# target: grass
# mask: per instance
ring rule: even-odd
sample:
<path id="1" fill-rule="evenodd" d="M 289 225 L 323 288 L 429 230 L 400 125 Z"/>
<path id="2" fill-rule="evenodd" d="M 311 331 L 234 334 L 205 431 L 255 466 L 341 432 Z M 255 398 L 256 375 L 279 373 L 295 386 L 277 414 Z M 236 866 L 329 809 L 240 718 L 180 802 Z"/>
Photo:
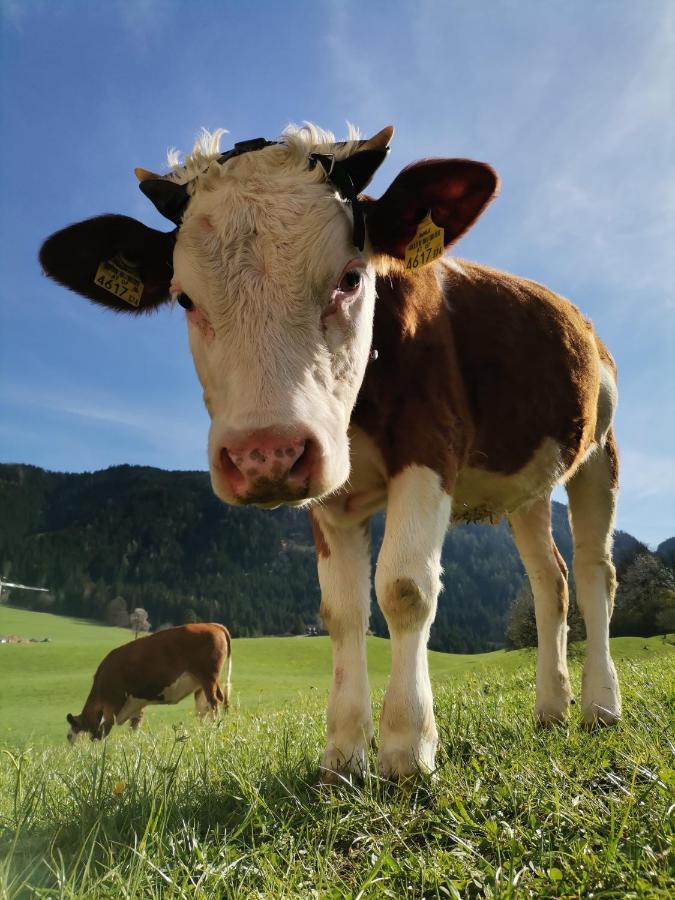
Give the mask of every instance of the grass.
<path id="1" fill-rule="evenodd" d="M 32 744 L 6 741 L 0 760 L 0 893 L 10 897 L 272 897 L 668 897 L 675 888 L 668 860 L 675 778 L 672 765 L 674 647 L 660 639 L 622 639 L 612 645 L 623 685 L 625 718 L 616 728 L 590 732 L 580 729 L 577 715 L 568 727 L 539 731 L 533 723 L 533 655 L 527 653 L 474 656 L 472 667 L 455 657 L 432 659 L 441 747 L 436 777 L 398 788 L 380 780 L 373 769 L 361 784 L 324 789 L 317 782 L 316 762 L 321 751 L 328 648 L 320 639 L 288 639 L 235 642 L 235 689 L 241 691 L 239 709 L 218 723 L 199 726 L 182 706 L 182 722 L 164 721 L 151 709 L 149 726 L 136 736 L 120 728 L 104 743 L 66 747 L 61 726 L 57 743 L 47 736 Z M 375 707 L 379 706 L 386 645 L 373 641 Z M 53 644 L 0 647 L 0 653 L 52 649 L 70 634 L 64 622 L 60 637 L 55 627 Z M 572 677 L 578 693 L 580 666 L 573 660 Z M 91 632 L 90 643 L 99 652 L 103 638 Z M 16 686 L 20 662 L 9 673 Z M 317 689 L 300 691 L 303 678 Z"/>

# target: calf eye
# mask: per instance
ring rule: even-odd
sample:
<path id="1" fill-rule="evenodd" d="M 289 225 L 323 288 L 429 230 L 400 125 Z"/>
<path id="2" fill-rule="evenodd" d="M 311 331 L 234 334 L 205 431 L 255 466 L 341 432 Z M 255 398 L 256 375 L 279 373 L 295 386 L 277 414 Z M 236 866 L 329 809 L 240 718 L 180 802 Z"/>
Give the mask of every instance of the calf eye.
<path id="1" fill-rule="evenodd" d="M 342 277 L 338 287 L 339 291 L 347 293 L 355 291 L 360 286 L 362 279 L 362 272 L 357 269 L 353 269 L 346 272 Z"/>
<path id="2" fill-rule="evenodd" d="M 192 301 L 187 294 L 181 293 L 177 295 L 176 299 L 179 305 L 186 310 L 190 310 L 194 309 L 194 305 Z"/>

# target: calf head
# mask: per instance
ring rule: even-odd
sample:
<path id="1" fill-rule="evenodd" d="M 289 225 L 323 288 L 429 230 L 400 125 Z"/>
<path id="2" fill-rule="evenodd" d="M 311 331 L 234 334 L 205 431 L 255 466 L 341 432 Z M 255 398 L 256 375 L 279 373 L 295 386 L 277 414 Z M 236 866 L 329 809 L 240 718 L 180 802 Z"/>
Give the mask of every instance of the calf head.
<path id="1" fill-rule="evenodd" d="M 464 160 L 429 160 L 407 167 L 378 201 L 360 195 L 386 154 L 393 129 L 387 128 L 369 140 L 335 143 L 332 136 L 310 127 L 288 130 L 279 142 L 249 142 L 221 155 L 217 136 L 206 135 L 183 166 L 176 165 L 166 177 L 136 169 L 143 191 L 178 228 L 165 234 L 124 216 L 107 215 L 84 221 L 56 233 L 44 243 L 40 259 L 45 272 L 65 286 L 116 311 L 139 314 L 174 300 L 184 308 L 191 350 L 211 421 L 207 455 L 215 494 L 228 503 L 301 504 L 336 491 L 349 476 L 348 424 L 370 355 L 377 274 L 402 260 L 421 220 L 430 212 L 435 224 L 443 228 L 445 246 L 456 240 L 474 221 L 496 192 L 498 178 L 487 165 Z"/>
<path id="2" fill-rule="evenodd" d="M 84 714 L 76 715 L 69 713 L 65 716 L 70 727 L 67 736 L 68 742 L 72 744 L 76 742 L 80 736 L 88 734 L 92 740 L 100 740 L 103 736 L 103 725 L 102 716 L 99 723 L 93 724 L 87 720 Z"/>

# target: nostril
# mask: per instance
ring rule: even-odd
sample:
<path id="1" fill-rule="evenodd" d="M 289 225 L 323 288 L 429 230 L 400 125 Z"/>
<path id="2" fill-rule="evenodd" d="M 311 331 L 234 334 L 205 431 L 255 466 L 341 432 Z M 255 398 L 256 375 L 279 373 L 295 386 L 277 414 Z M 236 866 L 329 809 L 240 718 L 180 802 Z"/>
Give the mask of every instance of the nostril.
<path id="1" fill-rule="evenodd" d="M 228 448 L 224 447 L 220 453 L 220 464 L 226 476 L 235 487 L 244 483 L 246 480 L 245 476 L 233 458 Z M 238 454 L 234 454 L 235 458 L 238 458 Z"/>
<path id="2" fill-rule="evenodd" d="M 302 451 L 290 469 L 289 473 L 289 477 L 294 480 L 307 480 L 313 467 L 316 454 L 316 449 L 313 440 L 306 440 L 302 446 Z"/>
<path id="3" fill-rule="evenodd" d="M 307 442 L 305 442 L 296 448 L 297 453 L 299 450 L 299 455 L 292 465 L 289 471 L 289 475 L 292 477 L 297 475 L 303 467 L 304 463 L 308 453 L 308 446 Z"/>

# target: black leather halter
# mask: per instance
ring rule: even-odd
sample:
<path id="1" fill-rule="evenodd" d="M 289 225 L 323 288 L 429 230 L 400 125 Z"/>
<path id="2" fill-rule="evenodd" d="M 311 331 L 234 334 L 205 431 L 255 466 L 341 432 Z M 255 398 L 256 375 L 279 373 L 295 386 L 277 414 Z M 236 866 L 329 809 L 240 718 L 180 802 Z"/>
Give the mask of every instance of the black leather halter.
<path id="1" fill-rule="evenodd" d="M 365 242 L 365 219 L 362 205 L 358 198 L 356 189 L 351 176 L 343 164 L 344 160 L 335 160 L 333 155 L 313 153 L 309 156 L 310 166 L 313 170 L 318 162 L 323 168 L 326 178 L 336 189 L 342 198 L 349 202 L 352 208 L 353 220 L 353 244 L 359 251 L 363 250 Z"/>
<path id="2" fill-rule="evenodd" d="M 362 252 L 365 242 L 365 219 L 362 205 L 358 198 L 357 191 L 347 166 L 347 160 L 337 160 L 331 154 L 311 153 L 309 157 L 309 165 L 312 170 L 318 162 L 323 170 L 326 178 L 334 187 L 343 199 L 351 204 L 353 216 L 353 243 Z M 179 184 L 169 179 L 147 179 L 139 183 L 139 188 L 151 201 L 161 214 L 180 227 L 184 213 L 190 199 L 186 184 Z M 234 157 L 271 146 L 278 145 L 279 141 L 268 141 L 262 137 L 235 143 L 233 148 L 217 157 L 217 162 L 222 165 Z M 387 154 L 383 151 L 382 158 Z"/>

